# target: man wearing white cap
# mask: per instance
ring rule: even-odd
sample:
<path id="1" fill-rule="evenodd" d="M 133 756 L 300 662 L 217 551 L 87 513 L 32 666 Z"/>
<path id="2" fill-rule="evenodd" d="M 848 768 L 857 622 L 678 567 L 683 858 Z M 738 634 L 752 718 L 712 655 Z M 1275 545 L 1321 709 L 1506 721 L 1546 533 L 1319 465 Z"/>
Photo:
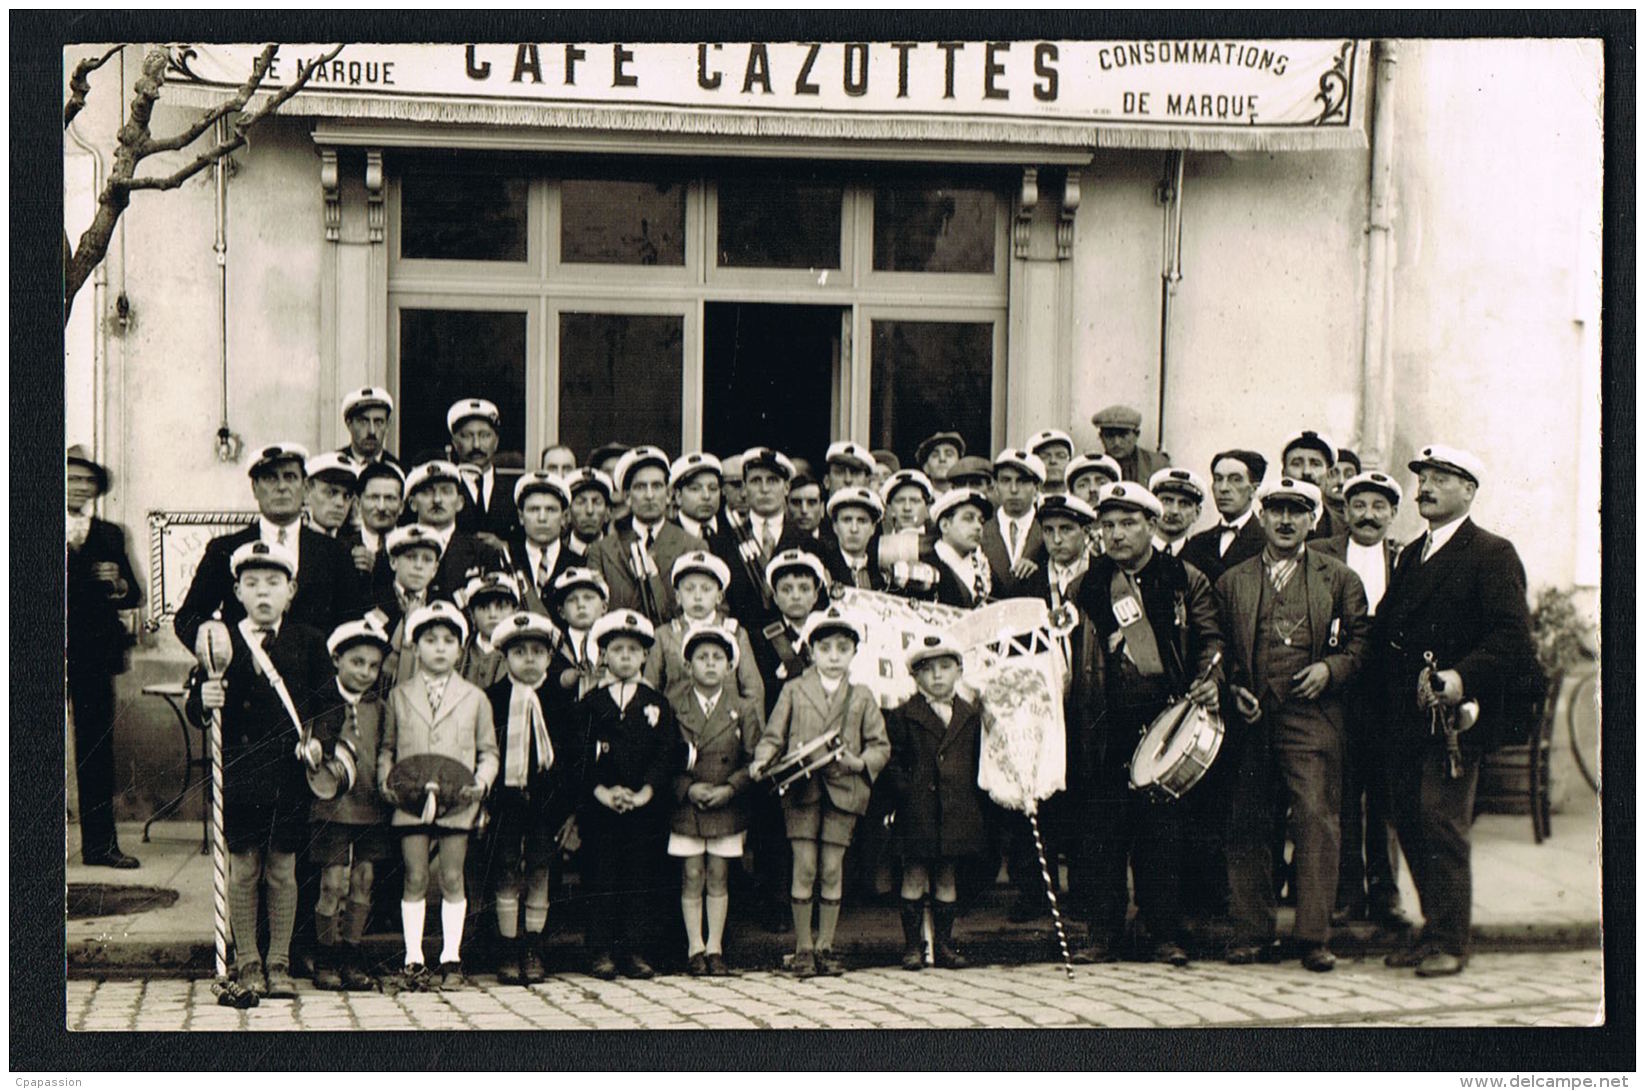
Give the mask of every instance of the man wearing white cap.
<path id="1" fill-rule="evenodd" d="M 342 528 L 349 524 L 359 487 L 358 466 L 343 456 L 329 452 L 310 457 L 304 466 L 306 475 L 305 512 L 307 525 L 336 540 Z"/>
<path id="2" fill-rule="evenodd" d="M 1321 491 L 1322 501 L 1310 539 L 1331 538 L 1341 530 L 1324 501 L 1329 485 L 1330 477 L 1338 458 L 1337 447 L 1328 437 L 1314 430 L 1304 430 L 1289 440 L 1282 451 L 1281 470 L 1287 476 L 1309 482 Z"/>
<path id="3" fill-rule="evenodd" d="M 844 488 L 868 485 L 876 465 L 876 460 L 870 451 L 861 444 L 851 441 L 840 441 L 830 444 L 825 454 L 826 470 L 823 485 L 830 495 Z"/>
<path id="4" fill-rule="evenodd" d="M 1344 695 L 1364 664 L 1368 624 L 1364 591 L 1358 576 L 1344 564 L 1306 546 L 1306 537 L 1324 498 L 1313 483 L 1284 477 L 1263 486 L 1259 493 L 1266 543 L 1263 553 L 1225 571 L 1214 588 L 1220 622 L 1228 643 L 1228 674 L 1239 721 L 1228 758 L 1237 765 L 1226 852 L 1234 937 L 1227 954 L 1229 963 L 1275 962 L 1295 952 L 1309 971 L 1328 972 L 1336 965 L 1328 946 L 1339 864 L 1342 763 L 1345 731 Z M 1276 941 L 1273 833 L 1289 804 L 1297 897 L 1293 949 Z"/>
<path id="5" fill-rule="evenodd" d="M 1348 715 L 1343 771 L 1342 846 L 1335 919 L 1370 919 L 1390 930 L 1405 930 L 1411 923 L 1399 912 L 1398 857 L 1392 820 L 1381 719 L 1373 709 L 1373 694 L 1362 674 L 1345 704 Z M 1399 553 L 1399 544 L 1387 536 L 1403 493 L 1393 477 L 1374 471 L 1353 476 L 1343 482 L 1344 516 L 1342 532 L 1332 538 L 1310 540 L 1310 547 L 1344 562 L 1361 578 L 1373 622 Z"/>
<path id="6" fill-rule="evenodd" d="M 720 516 L 723 470 L 720 460 L 712 454 L 699 451 L 686 454 L 674 460 L 669 471 L 669 487 L 674 497 L 677 513 L 674 522 L 688 533 L 712 544 L 723 528 Z"/>
<path id="7" fill-rule="evenodd" d="M 1485 473 L 1483 463 L 1468 451 L 1436 444 L 1424 447 L 1408 466 L 1417 476 L 1417 505 L 1429 531 L 1402 551 L 1378 610 L 1372 634 L 1375 680 L 1384 699 L 1395 825 L 1418 893 L 1426 926 L 1412 948 L 1387 956 L 1389 966 L 1414 967 L 1422 977 L 1461 973 L 1469 953 L 1472 901 L 1470 827 L 1481 758 L 1501 732 L 1512 729 L 1544 683 L 1530 632 L 1524 568 L 1512 543 L 1477 526 L 1468 515 Z M 1458 737 L 1460 758 L 1452 768 L 1445 735 L 1432 728 L 1458 714 L 1460 702 L 1479 701 L 1478 724 Z"/>
<path id="8" fill-rule="evenodd" d="M 452 601 L 457 591 L 462 590 L 472 578 L 485 572 L 507 570 L 505 552 L 479 535 L 463 531 L 459 520 L 466 503 L 458 467 L 447 460 L 433 460 L 416 465 L 408 475 L 406 485 L 407 507 L 416 515 L 416 523 L 440 538 L 442 550 L 438 570 L 428 589 L 429 598 Z"/>
<path id="9" fill-rule="evenodd" d="M 630 515 L 613 521 L 606 534 L 588 551 L 588 564 L 602 574 L 610 589 L 609 610 L 639 610 L 654 626 L 664 624 L 675 615 L 675 597 L 669 574 L 674 563 L 685 552 L 706 549 L 706 543 L 666 519 L 670 460 L 660 448 L 643 445 L 627 451 L 615 465 L 614 485 L 628 497 Z"/>
<path id="10" fill-rule="evenodd" d="M 1022 448 L 1008 448 L 999 452 L 994 458 L 995 496 L 999 507 L 983 527 L 981 547 L 989 563 L 996 598 L 1009 598 L 1017 595 L 1023 582 L 1044 564 L 1045 552 L 1042 532 L 1035 518 L 1035 508 L 1041 488 L 1046 480 L 1046 467 L 1039 457 Z"/>
<path id="11" fill-rule="evenodd" d="M 834 491 L 826 504 L 832 532 L 823 552 L 831 580 L 835 582 L 864 589 L 881 590 L 885 589 L 885 578 L 872 554 L 875 532 L 883 516 L 883 503 L 873 491 L 863 486 L 848 486 Z"/>
<path id="12" fill-rule="evenodd" d="M 1223 645 L 1210 586 L 1201 572 L 1153 548 L 1152 535 L 1160 513 L 1159 501 L 1140 483 L 1121 482 L 1103 488 L 1096 509 L 1105 552 L 1091 561 L 1076 596 L 1083 622 L 1075 637 L 1075 656 L 1068 717 L 1068 819 L 1073 832 L 1071 881 L 1078 905 L 1089 921 L 1088 939 L 1074 959 L 1085 964 L 1116 959 L 1128 909 L 1127 864 L 1132 864 L 1139 912 L 1153 943 L 1152 959 L 1178 966 L 1187 965 L 1180 893 L 1181 819 L 1179 804 L 1152 801 L 1129 787 L 1129 763 L 1141 733 L 1156 716 L 1183 694 L 1215 711 L 1221 675 L 1211 664 Z"/>
<path id="13" fill-rule="evenodd" d="M 553 581 L 560 572 L 576 563 L 577 559 L 564 544 L 564 522 L 571 498 L 561 478 L 552 472 L 540 470 L 523 473 L 514 485 L 515 505 L 521 530 L 507 542 L 507 557 L 512 568 L 526 580 L 528 610 L 545 615 Z"/>
<path id="14" fill-rule="evenodd" d="M 494 403 L 485 399 L 470 398 L 457 401 L 448 409 L 447 424 L 451 437 L 451 460 L 458 467 L 467 500 L 458 520 L 459 529 L 483 536 L 498 551 L 517 528 L 512 489 L 519 470 L 502 470 L 498 447 L 500 440 L 500 411 Z M 518 467 L 517 455 L 508 460 Z"/>
<path id="15" fill-rule="evenodd" d="M 385 447 L 394 406 L 392 396 L 383 388 L 365 387 L 349 392 L 342 400 L 341 410 L 344 423 L 350 435 L 350 442 L 334 453 L 362 466 L 377 462 L 386 461 L 398 465 L 398 460 Z"/>
<path id="16" fill-rule="evenodd" d="M 296 443 L 277 443 L 254 451 L 248 473 L 260 515 L 250 527 L 208 541 L 188 591 L 174 616 L 174 631 L 185 647 L 192 650 L 200 624 L 221 609 L 221 618 L 232 625 L 245 615 L 235 595 L 228 561 L 236 549 L 255 540 L 284 547 L 297 561 L 296 592 L 287 617 L 327 633 L 341 622 L 357 616 L 362 607 L 360 581 L 347 549 L 330 537 L 302 524 L 307 450 Z"/>
<path id="17" fill-rule="evenodd" d="M 1029 452 L 1040 458 L 1045 468 L 1046 474 L 1043 492 L 1058 493 L 1065 491 L 1065 477 L 1067 466 L 1074 456 L 1074 443 L 1068 433 L 1058 429 L 1044 429 L 1030 436 L 1023 446 Z"/>
<path id="18" fill-rule="evenodd" d="M 1194 471 L 1184 468 L 1169 467 L 1153 473 L 1147 486 L 1161 503 L 1162 511 L 1154 541 L 1156 550 L 1180 557 L 1194 526 L 1198 521 L 1207 490 L 1204 479 Z"/>

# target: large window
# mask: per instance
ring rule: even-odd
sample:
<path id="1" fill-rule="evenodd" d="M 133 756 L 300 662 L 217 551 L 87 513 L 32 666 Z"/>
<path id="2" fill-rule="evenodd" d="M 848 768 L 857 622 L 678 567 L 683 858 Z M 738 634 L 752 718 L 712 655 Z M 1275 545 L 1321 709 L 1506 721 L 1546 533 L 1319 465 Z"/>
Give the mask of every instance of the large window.
<path id="1" fill-rule="evenodd" d="M 566 443 L 581 456 L 603 442 L 654 443 L 673 453 L 704 445 L 723 454 L 766 440 L 819 464 L 827 441 L 850 437 L 909 456 L 921 437 L 940 428 L 957 428 L 981 451 L 996 445 L 1003 419 L 1000 373 L 1006 316 L 1008 178 L 978 173 L 960 177 L 803 163 L 734 165 L 711 176 L 687 162 L 406 156 L 389 162 L 390 381 L 399 399 L 399 444 L 409 455 L 444 442 L 445 408 L 462 396 L 491 397 L 503 411 L 505 447 L 522 451 L 529 465 L 548 444 Z"/>

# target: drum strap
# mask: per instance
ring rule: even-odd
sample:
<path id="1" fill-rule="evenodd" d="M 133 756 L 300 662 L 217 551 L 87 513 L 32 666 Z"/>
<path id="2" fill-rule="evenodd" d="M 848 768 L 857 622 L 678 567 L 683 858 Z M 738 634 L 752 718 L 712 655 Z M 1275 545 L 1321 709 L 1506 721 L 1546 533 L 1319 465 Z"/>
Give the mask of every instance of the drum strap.
<path id="1" fill-rule="evenodd" d="M 762 632 L 776 653 L 788 679 L 797 679 L 806 667 L 804 662 L 788 636 L 786 624 L 780 619 L 765 626 Z"/>
<path id="2" fill-rule="evenodd" d="M 1155 634 L 1143 607 L 1141 591 L 1133 577 L 1117 566 L 1110 582 L 1110 596 L 1114 617 L 1124 638 L 1126 654 L 1132 661 L 1140 674 L 1146 677 L 1157 677 L 1165 674 Z"/>

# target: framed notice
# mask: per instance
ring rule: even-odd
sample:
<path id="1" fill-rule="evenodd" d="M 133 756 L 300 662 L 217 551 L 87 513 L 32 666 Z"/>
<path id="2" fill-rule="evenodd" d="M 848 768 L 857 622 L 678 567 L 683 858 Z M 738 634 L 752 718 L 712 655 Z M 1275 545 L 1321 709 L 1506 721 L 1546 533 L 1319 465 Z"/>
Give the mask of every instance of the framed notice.
<path id="1" fill-rule="evenodd" d="M 144 627 L 152 633 L 170 625 L 179 605 L 190 587 L 207 544 L 212 538 L 236 532 L 255 521 L 257 513 L 253 511 L 160 511 L 149 513 L 149 614 Z"/>

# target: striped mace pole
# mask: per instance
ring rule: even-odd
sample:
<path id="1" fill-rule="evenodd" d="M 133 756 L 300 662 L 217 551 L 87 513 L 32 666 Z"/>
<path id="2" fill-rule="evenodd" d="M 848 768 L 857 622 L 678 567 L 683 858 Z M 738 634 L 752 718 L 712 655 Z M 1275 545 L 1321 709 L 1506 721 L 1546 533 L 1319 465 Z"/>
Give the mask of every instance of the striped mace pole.
<path id="1" fill-rule="evenodd" d="M 213 897 L 215 950 L 213 990 L 221 1006 L 248 1008 L 258 1005 L 257 993 L 229 979 L 227 961 L 229 918 L 227 900 L 228 864 L 224 818 L 224 774 L 222 709 L 212 709 L 208 744 L 211 782 L 210 815 L 210 840 L 213 870 Z M 196 639 L 196 652 L 201 666 L 210 680 L 221 681 L 232 658 L 232 646 L 227 626 L 214 618 L 203 623 Z"/>

